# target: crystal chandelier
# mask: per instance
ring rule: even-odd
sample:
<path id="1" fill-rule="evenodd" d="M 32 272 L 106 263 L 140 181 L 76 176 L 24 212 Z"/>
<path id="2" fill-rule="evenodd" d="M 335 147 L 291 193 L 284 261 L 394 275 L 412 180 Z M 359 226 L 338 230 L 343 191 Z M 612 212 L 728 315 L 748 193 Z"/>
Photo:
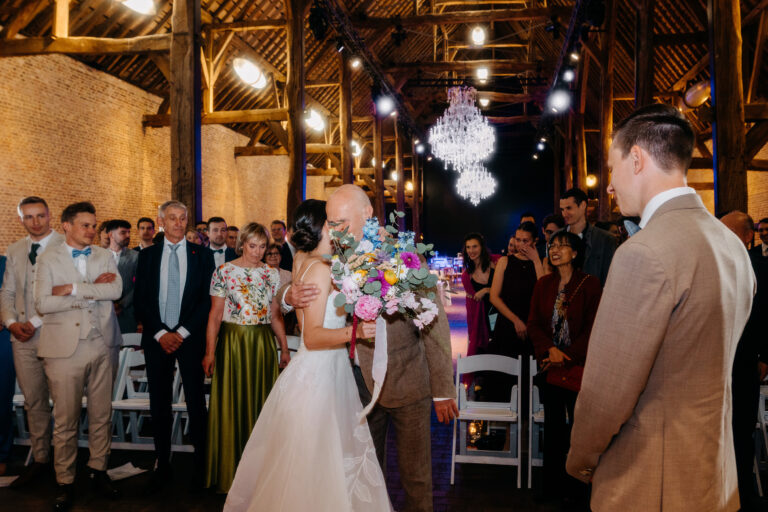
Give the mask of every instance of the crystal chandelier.
<path id="1" fill-rule="evenodd" d="M 477 162 L 483 161 L 493 152 L 495 140 L 495 132 L 486 119 L 475 105 L 476 90 L 471 87 L 453 87 L 448 90 L 449 106 L 443 115 L 429 131 L 429 141 L 434 155 L 443 160 L 447 169 L 448 165 L 452 165 L 454 169 L 460 171 Z"/>
<path id="2" fill-rule="evenodd" d="M 496 187 L 496 180 L 485 168 L 480 162 L 475 162 L 474 164 L 462 170 L 456 183 L 456 188 L 459 195 L 468 200 L 476 207 L 482 200 L 487 198 L 494 194 Z"/>

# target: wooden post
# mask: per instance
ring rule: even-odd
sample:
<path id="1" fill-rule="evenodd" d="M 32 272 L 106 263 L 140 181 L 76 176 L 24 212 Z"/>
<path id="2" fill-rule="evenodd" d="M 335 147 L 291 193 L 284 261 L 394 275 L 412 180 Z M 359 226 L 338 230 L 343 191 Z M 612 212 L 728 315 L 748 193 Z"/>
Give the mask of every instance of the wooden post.
<path id="1" fill-rule="evenodd" d="M 290 162 L 287 199 L 287 217 L 292 220 L 294 212 L 305 198 L 306 190 L 306 134 L 303 126 L 305 101 L 304 90 L 304 15 L 306 0 L 287 0 L 286 6 L 288 25 L 287 36 L 288 60 L 286 82 L 286 97 L 289 110 L 288 133 Z"/>
<path id="2" fill-rule="evenodd" d="M 405 212 L 405 184 L 403 164 L 403 143 L 401 131 L 398 126 L 398 120 L 396 116 L 394 119 L 395 145 L 396 173 L 397 173 L 396 190 L 396 209 L 401 212 Z M 405 218 L 398 218 L 397 222 L 399 231 L 403 231 L 405 228 Z"/>
<path id="3" fill-rule="evenodd" d="M 714 183 L 715 193 L 715 210 L 718 214 L 736 210 L 747 211 L 747 173 L 745 168 L 744 155 L 746 148 L 743 93 L 742 63 L 741 20 L 739 3 L 728 0 L 707 0 L 707 15 L 710 44 L 711 99 L 714 116 L 712 123 Z"/>
<path id="4" fill-rule="evenodd" d="M 415 144 L 412 144 L 412 168 L 413 166 L 412 177 L 413 190 L 412 197 L 412 229 L 415 234 L 415 240 L 419 242 L 421 231 L 421 182 L 421 168 L 423 164 L 423 159 L 419 157 L 415 148 Z"/>
<path id="5" fill-rule="evenodd" d="M 573 148 L 574 144 L 573 131 L 573 121 L 574 113 L 572 110 L 565 121 L 566 125 L 566 132 L 564 144 L 563 169 L 565 191 L 573 187 Z"/>
<path id="6" fill-rule="evenodd" d="M 616 2 L 606 2 L 606 31 L 603 35 L 601 58 L 601 118 L 600 129 L 601 147 L 599 163 L 600 169 L 598 198 L 599 202 L 599 220 L 608 220 L 611 211 L 610 204 L 610 198 L 607 192 L 607 187 L 610 181 L 610 171 L 607 164 L 608 151 L 610 146 L 613 124 L 613 105 L 614 61 L 616 50 L 614 46 L 615 41 L 617 9 Z"/>
<path id="7" fill-rule="evenodd" d="M 587 189 L 586 181 L 587 171 L 587 157 L 586 142 L 584 122 L 584 115 L 580 113 L 575 116 L 574 123 L 574 138 L 576 162 L 576 171 L 575 175 L 574 186 L 583 190 Z"/>
<path id="8" fill-rule="evenodd" d="M 653 32 L 653 12 L 655 0 L 641 0 L 636 10 L 635 55 L 635 108 L 653 103 L 654 81 L 654 70 L 653 65 L 654 55 Z"/>
<path id="9" fill-rule="evenodd" d="M 203 73 L 205 77 L 205 87 L 203 93 L 203 109 L 206 114 L 213 112 L 214 104 L 214 63 L 214 54 L 215 32 L 210 30 L 206 32 L 204 42 L 205 40 L 204 50 L 205 52 L 203 66 Z"/>
<path id="10" fill-rule="evenodd" d="M 340 172 L 343 184 L 350 184 L 354 182 L 353 169 L 353 158 L 351 153 L 352 131 L 352 83 L 351 70 L 348 53 L 343 51 L 339 53 L 340 96 L 339 112 L 341 153 L 341 167 Z"/>
<path id="11" fill-rule="evenodd" d="M 55 0 L 54 15 L 53 20 L 52 35 L 57 38 L 68 37 L 69 33 L 69 0 Z"/>
<path id="12" fill-rule="evenodd" d="M 381 223 L 387 224 L 384 190 L 385 192 L 383 170 L 382 146 L 383 142 L 382 133 L 382 119 L 375 113 L 373 123 L 373 157 L 375 161 L 374 168 L 374 181 L 375 185 L 374 206 L 374 213 Z"/>
<path id="13" fill-rule="evenodd" d="M 199 44 L 201 8 L 200 0 L 174 0 L 172 8 L 172 38 L 170 54 L 171 164 L 171 174 L 172 198 L 180 201 L 188 207 L 190 212 L 190 224 L 202 219 L 201 140 L 201 96 L 200 77 L 201 65 Z"/>

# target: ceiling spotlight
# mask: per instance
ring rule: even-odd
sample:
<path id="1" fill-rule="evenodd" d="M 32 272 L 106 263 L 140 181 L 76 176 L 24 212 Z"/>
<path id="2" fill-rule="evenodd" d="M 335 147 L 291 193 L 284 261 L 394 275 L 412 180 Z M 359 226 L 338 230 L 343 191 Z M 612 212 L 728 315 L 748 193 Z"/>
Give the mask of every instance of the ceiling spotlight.
<path id="1" fill-rule="evenodd" d="M 156 14 L 156 7 L 153 0 L 126 0 L 122 2 L 124 5 L 132 10 L 141 14 L 150 15 Z"/>
<path id="2" fill-rule="evenodd" d="M 532 160 L 538 160 L 539 156 L 537 153 L 535 154 L 534 154 L 532 158 L 534 159 Z"/>
<path id="3" fill-rule="evenodd" d="M 359 57 L 355 57 L 351 59 L 350 64 L 351 68 L 354 69 L 358 69 L 362 65 L 362 61 Z"/>
<path id="4" fill-rule="evenodd" d="M 325 127 L 325 122 L 322 116 L 314 109 L 309 109 L 305 121 L 306 125 L 314 131 L 319 132 L 323 131 Z"/>
<path id="5" fill-rule="evenodd" d="M 574 69 L 570 67 L 566 67 L 563 71 L 562 76 L 563 81 L 567 83 L 570 83 L 574 81 L 575 77 L 575 73 Z"/>
<path id="6" fill-rule="evenodd" d="M 483 46 L 485 42 L 486 38 L 486 33 L 484 28 L 480 26 L 477 26 L 472 29 L 471 34 L 472 45 L 480 47 Z"/>
<path id="7" fill-rule="evenodd" d="M 361 156 L 362 152 L 362 148 L 358 142 L 353 140 L 351 143 L 351 153 L 354 157 L 358 157 Z"/>
<path id="8" fill-rule="evenodd" d="M 267 83 L 266 76 L 259 67 L 249 60 L 239 57 L 234 59 L 233 66 L 235 71 L 241 79 L 249 85 L 257 89 L 261 89 L 265 87 Z"/>
<path id="9" fill-rule="evenodd" d="M 397 171 L 392 171 L 392 173 L 390 175 L 390 179 L 393 181 L 397 181 L 398 177 L 398 175 Z"/>
<path id="10" fill-rule="evenodd" d="M 545 137 L 541 137 L 540 140 L 540 142 L 545 143 L 547 142 L 547 138 Z"/>
<path id="11" fill-rule="evenodd" d="M 420 154 L 424 153 L 425 149 L 425 147 L 423 144 L 419 143 L 420 144 L 416 144 L 415 149 L 416 153 Z"/>
<path id="12" fill-rule="evenodd" d="M 594 188 L 597 184 L 597 178 L 594 174 L 590 174 L 586 176 L 586 184 L 588 188 Z"/>
<path id="13" fill-rule="evenodd" d="M 576 51 L 572 51 L 570 54 L 570 59 L 575 62 L 579 60 L 579 53 Z"/>
<path id="14" fill-rule="evenodd" d="M 546 147 L 544 143 L 543 142 L 539 142 L 537 145 L 537 149 L 540 151 L 543 151 Z"/>
<path id="15" fill-rule="evenodd" d="M 391 117 L 395 117 L 397 115 L 397 111 L 395 110 L 393 110 L 390 114 Z"/>
<path id="16" fill-rule="evenodd" d="M 343 40 L 340 36 L 336 41 L 336 49 L 339 53 L 343 51 L 345 47 L 345 45 Z"/>
<path id="17" fill-rule="evenodd" d="M 375 168 L 376 162 L 375 158 L 371 158 L 371 166 Z"/>
<path id="18" fill-rule="evenodd" d="M 394 101 L 388 96 L 380 96 L 376 101 L 376 108 L 378 114 L 384 116 L 392 112 L 395 107 Z"/>
<path id="19" fill-rule="evenodd" d="M 432 155 L 430 155 L 427 157 L 427 161 L 432 161 L 433 158 Z"/>
<path id="20" fill-rule="evenodd" d="M 487 67 L 479 67 L 476 71 L 476 76 L 481 83 L 485 83 L 487 80 L 489 76 L 489 71 Z"/>
<path id="21" fill-rule="evenodd" d="M 547 102 L 549 110 L 554 113 L 562 112 L 568 109 L 571 103 L 571 93 L 566 89 L 555 89 L 550 96 Z"/>
<path id="22" fill-rule="evenodd" d="M 414 142 L 414 144 L 420 144 L 420 140 L 419 139 L 415 139 Z"/>
<path id="23" fill-rule="evenodd" d="M 405 184 L 406 191 L 412 192 L 414 189 L 414 187 L 413 182 L 409 181 Z"/>
<path id="24" fill-rule="evenodd" d="M 482 97 L 480 98 L 479 99 L 479 103 L 481 106 L 482 107 L 487 107 L 490 103 L 490 99 L 486 97 Z"/>

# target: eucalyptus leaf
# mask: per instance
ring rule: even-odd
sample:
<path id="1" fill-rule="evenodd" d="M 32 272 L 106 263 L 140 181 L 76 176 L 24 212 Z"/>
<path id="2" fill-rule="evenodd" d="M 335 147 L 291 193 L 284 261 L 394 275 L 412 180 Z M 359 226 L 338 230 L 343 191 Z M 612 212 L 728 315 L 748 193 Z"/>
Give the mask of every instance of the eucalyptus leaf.
<path id="1" fill-rule="evenodd" d="M 430 275 L 429 270 L 425 267 L 421 267 L 419 268 L 414 270 L 413 273 L 416 277 L 422 280 L 426 278 Z"/>
<path id="2" fill-rule="evenodd" d="M 416 247 L 419 254 L 423 254 L 424 252 L 428 250 L 426 245 L 422 243 L 418 242 Z"/>
<path id="3" fill-rule="evenodd" d="M 428 288 L 432 288 L 436 286 L 437 285 L 438 277 L 434 275 L 430 275 L 424 282 L 424 285 Z"/>
<path id="4" fill-rule="evenodd" d="M 370 282 L 367 282 L 363 287 L 363 293 L 370 295 L 375 291 L 374 284 L 374 283 L 378 281 L 374 281 Z"/>
<path id="5" fill-rule="evenodd" d="M 390 213 L 389 218 L 390 223 L 395 223 L 395 215 L 394 213 Z"/>
<path id="6" fill-rule="evenodd" d="M 433 302 L 436 298 L 436 296 L 434 292 L 428 292 L 427 297 L 429 300 L 433 300 Z"/>
<path id="7" fill-rule="evenodd" d="M 378 277 L 379 273 L 379 272 L 376 268 L 372 268 L 368 270 L 368 276 L 372 278 L 374 278 Z"/>
<path id="8" fill-rule="evenodd" d="M 398 233 L 397 229 L 389 225 L 388 224 L 385 228 L 387 232 L 394 234 Z"/>
<path id="9" fill-rule="evenodd" d="M 429 244 L 426 246 L 426 250 L 428 251 L 432 251 L 434 247 L 434 244 Z"/>
<path id="10" fill-rule="evenodd" d="M 354 306 L 351 304 L 345 304 L 344 307 L 344 311 L 349 314 L 352 314 L 354 311 Z"/>
<path id="11" fill-rule="evenodd" d="M 376 280 L 369 283 L 368 284 L 372 285 L 373 289 L 373 291 L 379 291 L 382 289 L 382 285 L 381 281 Z"/>
<path id="12" fill-rule="evenodd" d="M 340 293 L 339 294 L 335 296 L 333 303 L 336 308 L 342 307 L 346 302 L 346 298 L 344 294 Z"/>
<path id="13" fill-rule="evenodd" d="M 401 211 L 394 211 L 395 215 L 400 218 L 404 218 L 405 217 L 405 213 Z"/>

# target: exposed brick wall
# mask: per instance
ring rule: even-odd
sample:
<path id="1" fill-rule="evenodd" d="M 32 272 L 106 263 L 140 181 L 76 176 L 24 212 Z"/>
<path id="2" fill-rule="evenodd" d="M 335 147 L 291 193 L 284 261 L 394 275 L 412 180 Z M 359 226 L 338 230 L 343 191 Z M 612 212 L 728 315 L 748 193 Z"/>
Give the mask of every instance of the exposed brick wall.
<path id="1" fill-rule="evenodd" d="M 157 205 L 170 198 L 170 133 L 168 128 L 143 130 L 141 122 L 142 114 L 156 112 L 162 99 L 64 55 L 0 59 L 0 115 L 3 121 L 0 125 L 0 226 L 0 254 L 5 253 L 6 246 L 25 234 L 14 211 L 19 198 L 29 195 L 40 195 L 49 202 L 56 227 L 61 209 L 72 201 L 90 200 L 95 204 L 98 219 L 125 218 L 133 224 L 141 216 L 155 217 Z M 288 164 L 287 156 L 234 158 L 234 146 L 247 144 L 247 138 L 222 126 L 204 126 L 202 132 L 203 216 L 224 216 L 230 223 L 240 225 L 252 220 L 269 223 L 273 218 L 285 218 Z M 310 177 L 307 193 L 322 194 L 322 178 Z"/>

